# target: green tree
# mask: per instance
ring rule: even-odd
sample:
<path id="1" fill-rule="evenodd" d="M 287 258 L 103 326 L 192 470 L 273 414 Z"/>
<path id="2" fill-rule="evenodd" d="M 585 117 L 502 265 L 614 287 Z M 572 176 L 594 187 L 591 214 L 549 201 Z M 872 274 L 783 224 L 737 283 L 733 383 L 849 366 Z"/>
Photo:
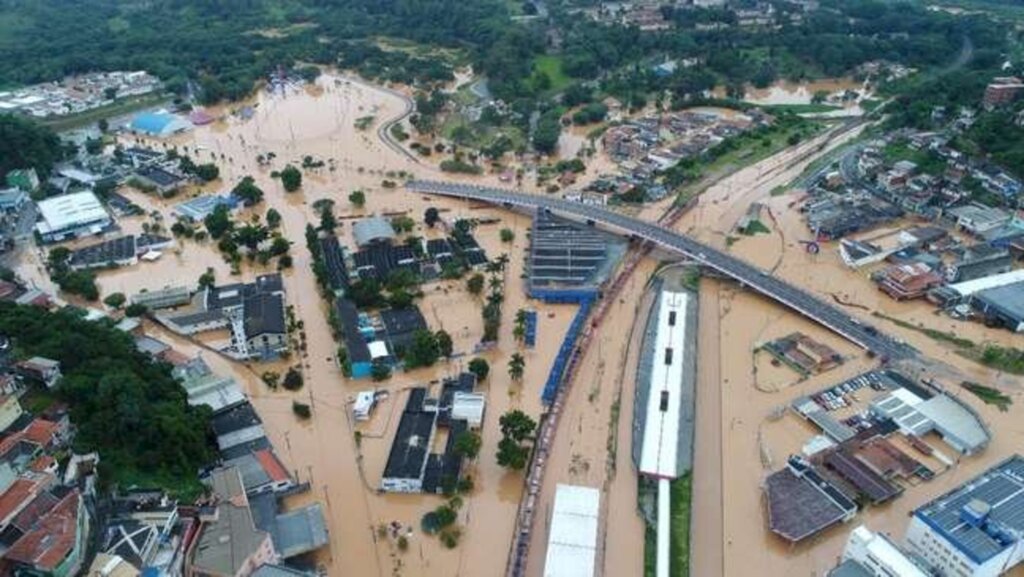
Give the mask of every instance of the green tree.
<path id="1" fill-rule="evenodd" d="M 215 455 L 209 442 L 209 408 L 190 406 L 180 385 L 171 375 L 170 366 L 138 353 L 131 337 L 108 324 L 88 321 L 69 307 L 52 313 L 41 308 L 4 303 L 0 308 L 0 332 L 16 340 L 20 352 L 28 356 L 43 356 L 58 360 L 64 377 L 55 393 L 69 408 L 71 421 L 76 431 L 73 449 L 77 452 L 99 451 L 103 456 L 101 467 L 107 479 L 115 483 L 134 483 L 171 488 L 178 492 L 183 488 L 199 491 L 198 484 L 194 483 L 195 471 L 211 462 Z"/>
<path id="2" fill-rule="evenodd" d="M 112 293 L 104 298 L 103 302 L 109 307 L 116 309 L 120 309 L 125 303 L 127 299 L 124 293 L 119 292 Z"/>
<path id="3" fill-rule="evenodd" d="M 255 180 L 250 176 L 246 176 L 232 189 L 231 193 L 237 198 L 243 201 L 246 206 L 253 206 L 262 202 L 265 193 L 255 184 Z"/>
<path id="4" fill-rule="evenodd" d="M 400 215 L 391 219 L 391 225 L 396 234 L 407 233 L 412 231 L 415 226 L 415 222 L 411 217 L 404 215 Z"/>
<path id="5" fill-rule="evenodd" d="M 479 273 L 476 273 L 467 279 L 466 284 L 468 292 L 474 295 L 480 295 L 483 290 L 485 282 L 485 278 L 483 274 Z"/>
<path id="6" fill-rule="evenodd" d="M 65 150 L 56 134 L 51 129 L 20 115 L 0 114 L 0 175 L 6 175 L 10 170 L 34 168 L 42 179 L 50 175 L 53 165 L 64 157 Z"/>
<path id="7" fill-rule="evenodd" d="M 525 309 L 518 309 L 515 316 L 513 333 L 516 339 L 521 341 L 525 336 L 528 313 Z"/>
<path id="8" fill-rule="evenodd" d="M 435 337 L 439 354 L 442 357 L 447 358 L 451 357 L 453 350 L 453 342 L 451 337 L 445 330 L 440 330 L 436 332 Z"/>
<path id="9" fill-rule="evenodd" d="M 425 225 L 429 228 L 433 228 L 440 219 L 438 208 L 430 207 L 425 210 L 424 217 L 424 221 Z"/>
<path id="10" fill-rule="evenodd" d="M 364 206 L 366 199 L 364 191 L 358 189 L 349 194 L 348 199 L 351 204 L 356 207 L 360 208 Z"/>
<path id="11" fill-rule="evenodd" d="M 198 282 L 198 286 L 200 290 L 201 290 L 215 286 L 215 272 L 212 267 L 208 267 L 204 273 L 199 276 Z"/>
<path id="12" fill-rule="evenodd" d="M 213 163 L 205 163 L 196 166 L 194 172 L 195 176 L 204 182 L 210 182 L 219 178 L 220 173 L 217 165 Z"/>
<path id="13" fill-rule="evenodd" d="M 310 405 L 296 401 L 293 401 L 292 406 L 293 413 L 300 419 L 305 420 L 311 418 L 312 414 Z"/>
<path id="14" fill-rule="evenodd" d="M 330 207 L 328 207 L 320 212 L 320 221 L 319 230 L 327 232 L 333 233 L 338 226 L 338 222 Z"/>
<path id="15" fill-rule="evenodd" d="M 526 368 L 526 360 L 521 357 L 523 356 L 513 352 L 511 360 L 509 358 L 509 376 L 516 382 L 520 382 L 522 379 L 523 372 Z"/>
<path id="16" fill-rule="evenodd" d="M 224 205 L 218 205 L 211 213 L 204 218 L 204 224 L 211 238 L 218 240 L 231 231 L 234 225 L 231 219 L 228 207 Z"/>
<path id="17" fill-rule="evenodd" d="M 278 228 L 281 224 L 282 218 L 280 213 L 274 208 L 267 209 L 267 212 L 265 218 L 268 227 L 272 229 Z"/>
<path id="18" fill-rule="evenodd" d="M 453 448 L 456 453 L 469 459 L 475 459 L 478 455 L 482 444 L 482 440 L 479 434 L 473 431 L 466 430 L 459 434 L 455 439 Z"/>
<path id="19" fill-rule="evenodd" d="M 380 359 L 375 359 L 371 365 L 371 379 L 378 382 L 386 380 L 391 377 L 391 368 L 387 363 Z"/>
<path id="20" fill-rule="evenodd" d="M 301 389 L 304 383 L 304 380 L 301 372 L 294 367 L 290 367 L 287 372 L 282 382 L 282 386 L 287 390 L 294 391 Z"/>
<path id="21" fill-rule="evenodd" d="M 537 427 L 536 421 L 522 411 L 516 409 L 506 413 L 500 417 L 499 422 L 500 428 L 503 436 L 511 439 L 518 443 L 532 439 Z"/>
<path id="22" fill-rule="evenodd" d="M 515 239 L 515 235 L 512 229 L 506 228 L 502 228 L 500 231 L 500 238 L 501 242 L 506 243 L 510 243 Z"/>
<path id="23" fill-rule="evenodd" d="M 286 192 L 293 192 L 298 190 L 302 185 L 302 174 L 300 170 L 291 165 L 287 165 L 280 173 L 281 182 Z"/>
<path id="24" fill-rule="evenodd" d="M 405 353 L 404 361 L 407 368 L 414 368 L 434 365 L 437 360 L 440 353 L 436 336 L 428 330 L 420 329 L 413 333 L 413 338 L 408 350 Z"/>
<path id="25" fill-rule="evenodd" d="M 138 303 L 133 303 L 128 305 L 125 309 L 125 315 L 128 317 L 138 317 L 146 314 L 148 310 L 146 306 L 142 304 Z"/>
<path id="26" fill-rule="evenodd" d="M 509 469 L 516 470 L 522 470 L 526 466 L 529 456 L 529 448 L 521 445 L 509 438 L 503 438 L 498 445 L 497 460 L 498 464 Z"/>
<path id="27" fill-rule="evenodd" d="M 472 373 L 476 376 L 478 381 L 485 381 L 489 373 L 489 364 L 486 359 L 478 357 L 471 360 L 468 364 L 468 371 Z"/>

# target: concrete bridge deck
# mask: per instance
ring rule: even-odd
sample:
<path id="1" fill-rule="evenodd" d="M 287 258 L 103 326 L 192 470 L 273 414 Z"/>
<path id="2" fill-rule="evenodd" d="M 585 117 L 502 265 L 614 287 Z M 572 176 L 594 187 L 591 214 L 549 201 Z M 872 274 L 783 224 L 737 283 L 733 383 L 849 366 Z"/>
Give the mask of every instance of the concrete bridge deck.
<path id="1" fill-rule="evenodd" d="M 665 249 L 685 256 L 732 279 L 797 312 L 884 359 L 897 360 L 914 357 L 917 353 L 912 347 L 879 331 L 874 327 L 851 316 L 846 312 L 806 291 L 744 261 L 686 236 L 651 223 L 623 215 L 603 207 L 583 204 L 553 197 L 528 194 L 498 188 L 456 183 L 420 180 L 407 182 L 406 187 L 413 192 L 474 200 L 509 206 L 539 209 L 583 219 L 592 224 L 600 224 L 628 235 L 650 241 Z"/>

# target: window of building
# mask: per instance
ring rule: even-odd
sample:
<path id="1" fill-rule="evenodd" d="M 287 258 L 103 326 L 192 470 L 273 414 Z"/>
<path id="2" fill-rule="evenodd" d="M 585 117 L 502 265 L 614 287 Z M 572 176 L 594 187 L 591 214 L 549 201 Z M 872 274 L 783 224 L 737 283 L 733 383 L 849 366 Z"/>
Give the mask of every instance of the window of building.
<path id="1" fill-rule="evenodd" d="M 673 356 L 673 350 L 670 346 L 665 349 L 665 363 L 666 365 L 670 365 L 672 364 Z"/>
<path id="2" fill-rule="evenodd" d="M 669 395 L 669 391 L 661 391 L 660 400 L 660 412 L 666 412 L 668 408 Z"/>

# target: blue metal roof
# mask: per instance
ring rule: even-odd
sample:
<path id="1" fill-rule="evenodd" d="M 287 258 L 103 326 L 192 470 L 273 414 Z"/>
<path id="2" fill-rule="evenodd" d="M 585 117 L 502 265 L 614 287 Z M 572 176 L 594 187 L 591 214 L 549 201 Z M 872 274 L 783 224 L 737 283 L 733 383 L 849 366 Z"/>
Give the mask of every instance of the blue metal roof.
<path id="1" fill-rule="evenodd" d="M 143 113 L 136 116 L 132 121 L 131 126 L 132 130 L 153 134 L 160 134 L 176 119 L 173 115 L 164 113 Z"/>
<path id="2" fill-rule="evenodd" d="M 961 486 L 916 510 L 914 514 L 975 563 L 983 563 L 1019 540 L 1024 534 L 1024 457 L 1015 455 Z M 980 522 L 971 523 L 963 513 L 963 508 L 976 499 L 991 507 L 988 513 Z"/>

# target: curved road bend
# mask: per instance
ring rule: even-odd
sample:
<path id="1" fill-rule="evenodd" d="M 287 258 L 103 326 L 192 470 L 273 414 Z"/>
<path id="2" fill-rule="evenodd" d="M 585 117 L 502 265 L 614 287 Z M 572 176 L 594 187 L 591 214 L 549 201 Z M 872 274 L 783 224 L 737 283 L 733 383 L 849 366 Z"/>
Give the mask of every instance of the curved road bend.
<path id="1" fill-rule="evenodd" d="M 626 216 L 598 206 L 586 205 L 557 198 L 527 194 L 496 188 L 445 182 L 415 180 L 407 183 L 406 188 L 419 193 L 469 199 L 511 206 L 538 208 L 586 219 L 591 222 L 603 224 L 629 234 L 655 243 L 664 248 L 683 255 L 741 283 L 820 324 L 859 346 L 889 360 L 897 360 L 915 357 L 918 352 L 908 345 L 882 333 L 872 326 L 853 318 L 849 314 L 801 289 L 741 260 L 686 236 L 634 218 Z"/>
<path id="2" fill-rule="evenodd" d="M 381 85 L 373 84 L 353 76 L 344 76 L 347 81 L 369 89 L 381 91 L 402 100 L 404 108 L 400 115 L 384 121 L 377 128 L 377 136 L 385 145 L 416 163 L 420 164 L 420 159 L 414 154 L 401 145 L 391 134 L 391 128 L 411 115 L 415 109 L 415 102 L 411 97 L 401 92 Z"/>

